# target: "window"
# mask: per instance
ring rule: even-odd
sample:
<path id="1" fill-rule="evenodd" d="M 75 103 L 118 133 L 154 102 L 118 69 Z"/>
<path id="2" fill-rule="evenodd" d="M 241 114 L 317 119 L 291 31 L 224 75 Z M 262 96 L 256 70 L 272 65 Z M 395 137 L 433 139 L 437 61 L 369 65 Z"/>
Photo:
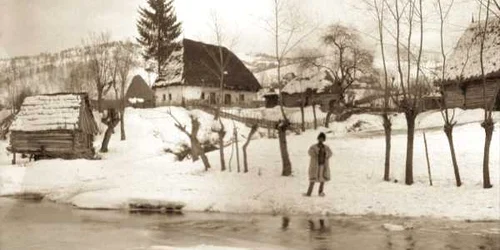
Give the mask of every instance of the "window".
<path id="1" fill-rule="evenodd" d="M 225 94 L 224 103 L 226 105 L 231 105 L 231 95 L 229 94 Z"/>
<path id="2" fill-rule="evenodd" d="M 163 94 L 163 98 L 162 99 L 164 103 L 166 100 L 166 96 L 167 95 Z"/>
<path id="3" fill-rule="evenodd" d="M 204 100 L 205 98 L 205 94 L 203 91 L 201 94 L 201 100 Z"/>
<path id="4" fill-rule="evenodd" d="M 169 101 L 172 101 L 172 95 L 173 94 L 169 93 Z"/>
<path id="5" fill-rule="evenodd" d="M 239 98 L 240 102 L 244 102 L 245 101 L 245 97 L 244 94 L 240 94 Z"/>
<path id="6" fill-rule="evenodd" d="M 216 94 L 214 93 L 210 93 L 209 99 L 209 103 L 212 104 L 216 104 Z"/>

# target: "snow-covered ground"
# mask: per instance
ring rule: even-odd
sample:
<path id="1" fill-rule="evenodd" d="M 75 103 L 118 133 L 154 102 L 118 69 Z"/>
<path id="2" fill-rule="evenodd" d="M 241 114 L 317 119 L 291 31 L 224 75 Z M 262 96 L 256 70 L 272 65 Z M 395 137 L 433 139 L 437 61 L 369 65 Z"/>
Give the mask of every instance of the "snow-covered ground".
<path id="1" fill-rule="evenodd" d="M 490 168 L 493 188 L 488 190 L 482 189 L 482 156 L 484 133 L 479 123 L 483 114 L 481 110 L 456 111 L 456 116 L 460 125 L 456 127 L 454 137 L 463 184 L 460 188 L 455 187 L 452 168 L 446 138 L 441 129 L 427 129 L 427 135 L 434 186 L 429 187 L 422 132 L 417 130 L 415 144 L 414 171 L 415 185 L 409 186 L 403 185 L 406 138 L 405 133 L 397 133 L 392 137 L 391 176 L 395 182 L 383 182 L 384 138 L 376 132 L 382 130 L 381 119 L 377 116 L 364 114 L 353 116 L 343 123 L 332 123 L 329 129 L 324 128 L 288 137 L 288 145 L 294 171 L 293 177 L 281 177 L 281 163 L 277 139 L 262 138 L 252 141 L 248 149 L 250 172 L 246 174 L 236 172 L 236 156 L 231 147 L 226 147 L 226 162 L 231 165 L 232 172 L 220 172 L 218 151 L 207 154 L 213 168 L 208 172 L 204 172 L 201 162 L 177 162 L 172 155 L 165 153 L 164 149 L 189 140 L 174 127 L 171 117 L 166 114 L 168 107 L 145 110 L 128 109 L 126 117 L 127 141 L 120 142 L 118 129 L 110 144 L 110 152 L 104 155 L 102 160 L 44 160 L 19 166 L 10 165 L 11 157 L 5 152 L 6 142 L 0 141 L 0 195 L 10 195 L 29 192 L 44 194 L 47 199 L 84 208 L 97 208 L 118 209 L 127 208 L 129 202 L 136 199 L 154 201 L 177 201 L 187 203 L 185 210 L 198 211 L 251 213 L 366 214 L 382 214 L 386 215 L 448 217 L 454 219 L 500 219 L 500 133 L 500 113 L 495 114 L 496 125 L 491 148 Z M 308 147 L 315 142 L 318 131 L 325 131 L 328 136 L 327 142 L 333 150 L 332 166 L 332 181 L 326 185 L 326 197 L 305 198 L 301 195 L 307 187 Z M 419 116 L 417 123 L 420 129 L 437 128 L 442 124 L 441 114 L 437 112 L 427 112 Z M 202 132 L 210 130 L 211 116 L 200 111 L 193 111 L 203 124 L 200 132 L 210 137 L 214 134 Z M 225 120 L 228 131 L 226 141 L 231 139 L 233 123 L 238 128 L 241 138 L 249 132 L 244 125 Z M 171 108 L 174 115 L 189 127 L 188 112 L 180 108 Z M 395 130 L 404 129 L 405 124 L 403 115 L 396 115 L 392 118 Z"/>

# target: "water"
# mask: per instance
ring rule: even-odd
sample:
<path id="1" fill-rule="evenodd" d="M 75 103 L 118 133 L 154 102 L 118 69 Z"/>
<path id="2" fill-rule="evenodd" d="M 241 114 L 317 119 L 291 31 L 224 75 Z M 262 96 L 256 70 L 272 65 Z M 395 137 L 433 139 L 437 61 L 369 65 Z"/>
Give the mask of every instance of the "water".
<path id="1" fill-rule="evenodd" d="M 335 216 L 324 218 L 317 217 L 295 216 L 284 218 L 280 216 L 188 213 L 183 215 L 133 214 L 117 211 L 98 211 L 82 210 L 46 202 L 34 202 L 0 199 L 0 249 L 5 250 L 48 249 L 52 250 L 67 249 L 151 249 L 158 246 L 172 246 L 177 248 L 206 245 L 247 248 L 252 249 L 312 249 L 319 250 L 342 249 L 416 249 L 500 249 L 500 222 L 474 222 L 435 220 L 420 218 L 416 219 L 370 216 Z M 382 227 L 385 223 L 413 225 L 413 229 L 401 231 L 387 231 Z"/>

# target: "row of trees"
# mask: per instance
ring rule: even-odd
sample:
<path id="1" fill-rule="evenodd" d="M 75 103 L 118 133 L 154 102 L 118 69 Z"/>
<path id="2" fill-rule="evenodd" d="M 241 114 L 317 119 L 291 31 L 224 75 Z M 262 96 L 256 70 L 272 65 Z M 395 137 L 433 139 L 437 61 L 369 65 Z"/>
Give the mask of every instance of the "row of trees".
<path id="1" fill-rule="evenodd" d="M 383 64 L 384 75 L 383 79 L 384 95 L 384 108 L 382 114 L 386 139 L 386 150 L 384 180 L 389 181 L 390 171 L 391 127 L 391 122 L 389 118 L 389 103 L 391 99 L 405 115 L 407 123 L 407 148 L 405 170 L 405 183 L 409 185 L 413 184 L 413 155 L 415 124 L 416 117 L 421 111 L 421 99 L 426 92 L 425 83 L 429 80 L 425 77 L 422 62 L 422 56 L 424 48 L 424 34 L 425 14 L 422 0 L 367 0 L 365 1 L 373 12 L 378 25 L 378 38 Z M 481 47 L 480 54 L 481 72 L 483 84 L 484 118 L 482 125 L 485 131 L 485 140 L 483 162 L 483 188 L 492 188 L 489 175 L 489 150 L 494 126 L 492 116 L 493 105 L 486 100 L 486 79 L 484 71 L 484 44 L 488 30 L 489 17 L 492 12 L 491 3 L 499 4 L 496 0 L 478 0 L 480 4 L 480 13 L 485 12 L 485 20 L 479 24 Z M 450 110 L 446 105 L 446 92 L 442 91 L 441 112 L 444 124 L 443 129 L 449 143 L 451 159 L 457 187 L 462 185 L 453 138 L 453 129 L 456 123 L 454 110 Z M 440 27 L 440 49 L 442 61 L 440 76 L 436 83 L 444 90 L 445 78 L 447 67 L 447 55 L 444 45 L 446 21 L 455 1 L 434 0 L 439 15 Z M 397 75 L 390 80 L 391 76 L 388 72 L 386 50 L 387 43 L 386 34 L 390 34 L 395 41 L 397 68 Z M 395 30 L 396 34 L 392 34 L 390 30 Z"/>
<path id="2" fill-rule="evenodd" d="M 409 185 L 413 184 L 413 151 L 417 116 L 421 111 L 421 98 L 430 91 L 429 87 L 433 81 L 425 75 L 423 64 L 424 36 L 426 9 L 422 0 L 366 0 L 377 22 L 378 37 L 384 70 L 380 74 L 380 87 L 383 91 L 383 108 L 381 113 L 385 135 L 386 149 L 383 180 L 390 181 L 390 158 L 392 125 L 390 117 L 392 103 L 404 114 L 407 122 L 407 144 L 405 168 L 405 183 Z M 331 55 L 326 56 L 313 52 L 304 57 L 304 64 L 328 71 L 333 76 L 334 86 L 340 92 L 341 106 L 346 106 L 346 93 L 350 86 L 363 75 L 379 76 L 378 72 L 373 69 L 374 53 L 363 48 L 362 41 L 358 31 L 339 25 L 331 25 L 320 40 Z M 285 83 L 282 77 L 282 62 L 308 38 L 317 27 L 308 23 L 296 8 L 290 5 L 288 0 L 271 0 L 273 6 L 270 18 L 265 20 L 265 27 L 273 39 L 274 54 L 280 100 L 279 104 L 282 117 L 277 127 L 282 166 L 282 176 L 289 176 L 293 173 L 287 145 L 287 132 L 291 127 L 285 110 L 281 91 Z M 148 0 L 151 10 L 141 9 L 140 13 L 142 17 L 138 24 L 140 36 L 138 40 L 146 50 L 145 59 L 155 59 L 158 64 L 157 72 L 161 75 L 163 65 L 172 52 L 178 48 L 177 39 L 180 33 L 180 26 L 174 14 L 171 1 L 159 0 Z M 223 97 L 225 69 L 231 58 L 226 58 L 222 47 L 227 41 L 223 40 L 224 34 L 218 19 L 215 14 L 213 20 L 213 29 L 219 49 L 216 53 L 207 51 L 218 67 L 212 73 L 219 79 L 220 87 L 219 96 Z M 443 128 L 449 142 L 451 158 L 457 186 L 461 185 L 459 169 L 456 157 L 453 136 L 453 129 L 456 123 L 453 111 L 446 107 L 446 97 L 444 93 L 441 111 L 444 123 Z M 442 67 L 441 74 L 437 82 L 442 88 L 445 82 L 446 56 L 444 45 L 445 23 L 453 5 L 453 1 L 435 0 L 440 20 L 440 24 Z M 490 187 L 488 166 L 489 160 L 489 147 L 493 130 L 492 109 L 485 101 L 485 118 L 483 124 L 486 133 L 484 163 L 484 188 Z M 191 138 L 195 158 L 201 154 L 207 170 L 210 166 L 197 139 L 199 122 L 192 116 L 192 131 L 187 131 L 185 126 L 176 120 L 177 127 Z M 223 99 L 219 98 L 212 131 L 219 135 L 219 146 L 222 171 L 226 170 L 224 156 L 224 138 L 226 131 L 219 115 Z M 483 44 L 487 28 L 491 5 L 499 6 L 497 0 L 480 0 L 482 10 L 487 9 L 483 32 Z M 390 40 L 396 49 L 396 69 L 388 69 L 387 45 Z M 335 111 L 336 106 L 331 104 L 328 117 Z M 481 64 L 483 64 L 483 47 L 482 43 L 481 56 Z M 389 74 L 392 70 L 396 71 L 395 75 Z"/>
<path id="3" fill-rule="evenodd" d="M 70 78 L 78 83 L 81 78 L 92 80 L 92 89 L 95 90 L 97 98 L 97 108 L 103 115 L 102 121 L 107 127 L 100 151 L 103 152 L 108 152 L 108 146 L 111 136 L 114 132 L 114 128 L 120 123 L 120 134 L 121 140 L 126 140 L 124 121 L 126 101 L 125 98 L 125 90 L 129 81 L 129 73 L 136 64 L 135 57 L 135 48 L 133 43 L 129 42 L 121 42 L 110 47 L 110 33 L 105 32 L 101 33 L 91 33 L 83 42 L 85 50 L 85 59 L 83 63 L 83 70 L 70 74 Z M 104 98 L 110 91 L 114 91 L 114 104 L 106 108 L 108 109 L 104 113 Z"/>

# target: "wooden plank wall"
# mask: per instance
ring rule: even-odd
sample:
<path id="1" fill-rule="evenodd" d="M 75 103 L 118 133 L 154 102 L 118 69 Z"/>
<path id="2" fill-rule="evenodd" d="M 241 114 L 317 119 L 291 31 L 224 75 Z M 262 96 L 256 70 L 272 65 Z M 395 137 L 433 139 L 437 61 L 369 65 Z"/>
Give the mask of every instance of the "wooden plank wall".
<path id="1" fill-rule="evenodd" d="M 468 84 L 464 95 L 464 91 L 460 88 L 458 84 L 450 85 L 445 88 L 446 94 L 446 101 L 447 107 L 452 108 L 458 107 L 459 108 L 468 108 L 466 109 L 482 108 L 484 107 L 483 92 L 483 86 L 481 82 L 476 82 L 471 84 Z M 488 80 L 486 86 L 486 95 L 489 105 L 494 105 L 496 97 L 499 93 L 500 85 L 500 79 L 493 80 Z"/>
<path id="2" fill-rule="evenodd" d="M 11 151 L 17 153 L 36 154 L 40 154 L 42 146 L 44 146 L 45 156 L 67 158 L 80 158 L 90 156 L 93 150 L 89 145 L 89 138 L 86 134 L 76 131 L 55 131 L 33 132 L 22 132 L 14 131 L 11 133 L 10 144 Z"/>

